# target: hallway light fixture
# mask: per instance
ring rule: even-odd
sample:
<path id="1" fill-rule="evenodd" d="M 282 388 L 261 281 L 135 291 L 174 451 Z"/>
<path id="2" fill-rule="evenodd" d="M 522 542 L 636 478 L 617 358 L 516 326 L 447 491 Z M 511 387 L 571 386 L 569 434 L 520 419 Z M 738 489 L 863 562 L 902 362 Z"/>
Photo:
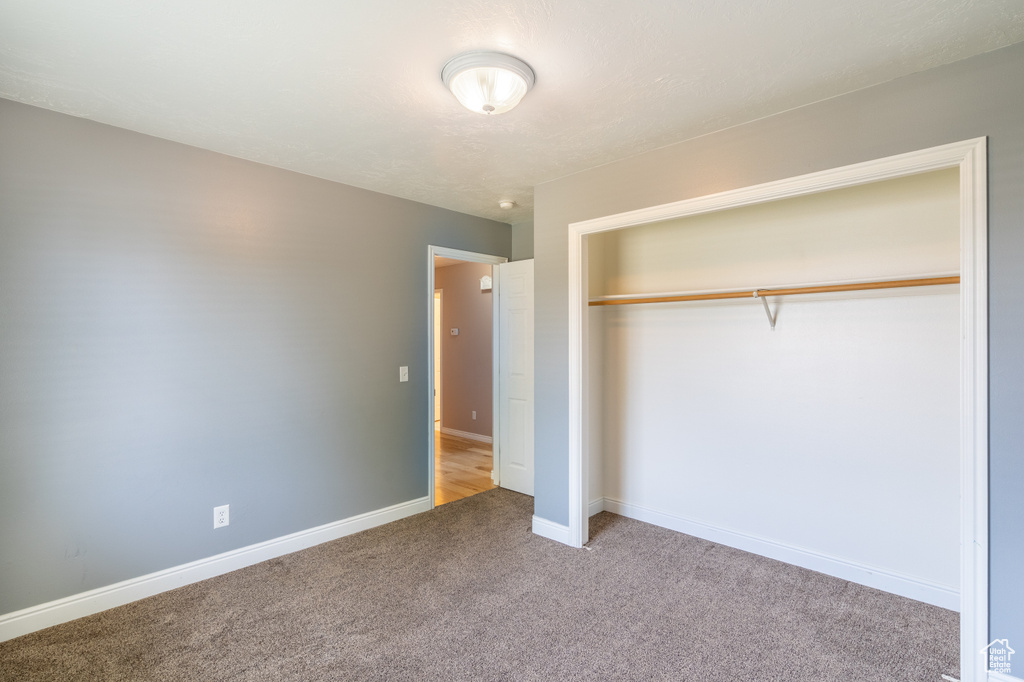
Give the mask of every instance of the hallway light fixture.
<path id="1" fill-rule="evenodd" d="M 442 69 L 441 79 L 463 106 L 474 112 L 489 115 L 504 113 L 515 107 L 535 83 L 535 74 L 528 64 L 503 52 L 467 52 L 449 60 Z"/>

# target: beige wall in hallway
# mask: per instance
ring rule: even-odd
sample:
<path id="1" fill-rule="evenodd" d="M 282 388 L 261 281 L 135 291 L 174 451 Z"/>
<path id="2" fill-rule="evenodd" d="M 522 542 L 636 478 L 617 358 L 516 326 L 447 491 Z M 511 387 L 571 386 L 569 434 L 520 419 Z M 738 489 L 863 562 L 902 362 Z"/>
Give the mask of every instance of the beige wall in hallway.
<path id="1" fill-rule="evenodd" d="M 483 292 L 480 288 L 480 278 L 491 273 L 491 265 L 476 263 L 465 263 L 435 269 L 435 289 L 443 289 L 441 349 L 442 355 L 442 428 L 488 436 L 492 436 L 492 295 L 490 291 Z M 459 328 L 459 336 L 451 336 L 451 328 Z M 475 409 L 477 419 L 471 419 Z"/>

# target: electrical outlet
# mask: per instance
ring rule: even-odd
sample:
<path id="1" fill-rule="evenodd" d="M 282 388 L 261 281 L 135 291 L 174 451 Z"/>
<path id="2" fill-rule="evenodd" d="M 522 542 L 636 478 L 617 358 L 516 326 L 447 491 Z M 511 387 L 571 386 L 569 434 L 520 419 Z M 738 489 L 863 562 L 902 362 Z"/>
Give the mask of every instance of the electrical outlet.
<path id="1" fill-rule="evenodd" d="M 214 507 L 214 524 L 213 526 L 215 529 L 229 525 L 229 505 Z"/>

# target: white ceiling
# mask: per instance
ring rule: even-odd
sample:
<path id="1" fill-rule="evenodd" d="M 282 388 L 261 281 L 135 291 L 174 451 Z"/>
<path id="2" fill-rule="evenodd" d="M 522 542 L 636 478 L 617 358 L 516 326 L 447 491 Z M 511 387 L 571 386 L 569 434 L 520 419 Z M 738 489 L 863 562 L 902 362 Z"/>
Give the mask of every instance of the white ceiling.
<path id="1" fill-rule="evenodd" d="M 596 165 L 1024 40 L 1024 2 L 1017 0 L 299 0 L 0 0 L 0 96 L 328 179 L 510 223 L 532 219 L 532 186 Z M 538 83 L 517 110 L 487 118 L 464 110 L 439 81 L 440 68 L 451 56 L 473 49 L 494 49 L 516 55 L 534 67 Z M 500 199 L 513 199 L 519 206 L 506 212 L 496 206 Z"/>

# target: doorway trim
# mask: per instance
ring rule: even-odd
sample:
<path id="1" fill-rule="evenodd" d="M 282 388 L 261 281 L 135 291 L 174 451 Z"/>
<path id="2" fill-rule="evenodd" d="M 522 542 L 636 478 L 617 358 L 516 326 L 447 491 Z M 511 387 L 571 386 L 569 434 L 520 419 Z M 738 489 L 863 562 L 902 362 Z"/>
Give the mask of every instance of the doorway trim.
<path id="1" fill-rule="evenodd" d="M 436 381 L 433 392 L 434 399 L 432 404 L 434 409 L 431 419 L 435 426 L 435 432 L 441 429 L 440 420 L 444 418 L 441 412 L 443 384 L 443 369 L 431 364 L 430 370 Z M 436 344 L 442 333 L 443 311 L 443 289 L 434 289 L 434 307 L 431 311 L 432 339 Z M 436 347 L 431 347 L 431 360 L 439 365 L 443 364 L 437 361 L 440 357 Z"/>
<path id="2" fill-rule="evenodd" d="M 435 507 L 435 455 L 434 408 L 434 321 L 435 256 L 471 262 L 489 264 L 493 266 L 508 262 L 509 258 L 431 245 L 428 245 L 428 305 L 427 309 L 428 329 L 428 413 L 429 436 L 428 441 L 428 485 L 429 507 Z M 499 384 L 499 359 L 498 355 L 500 278 L 492 274 L 492 450 L 493 464 L 492 479 L 497 486 L 499 483 L 498 475 L 500 458 L 499 437 L 500 430 L 498 394 Z"/>
<path id="3" fill-rule="evenodd" d="M 960 587 L 960 646 L 961 676 L 964 682 L 986 680 L 985 659 L 981 652 L 988 640 L 988 407 L 987 152 L 987 139 L 983 137 L 748 187 L 570 224 L 568 230 L 569 480 L 569 520 L 567 544 L 581 548 L 589 539 L 588 449 L 585 434 L 588 328 L 587 236 L 668 219 L 703 214 L 949 168 L 959 168 L 960 230 Z"/>

